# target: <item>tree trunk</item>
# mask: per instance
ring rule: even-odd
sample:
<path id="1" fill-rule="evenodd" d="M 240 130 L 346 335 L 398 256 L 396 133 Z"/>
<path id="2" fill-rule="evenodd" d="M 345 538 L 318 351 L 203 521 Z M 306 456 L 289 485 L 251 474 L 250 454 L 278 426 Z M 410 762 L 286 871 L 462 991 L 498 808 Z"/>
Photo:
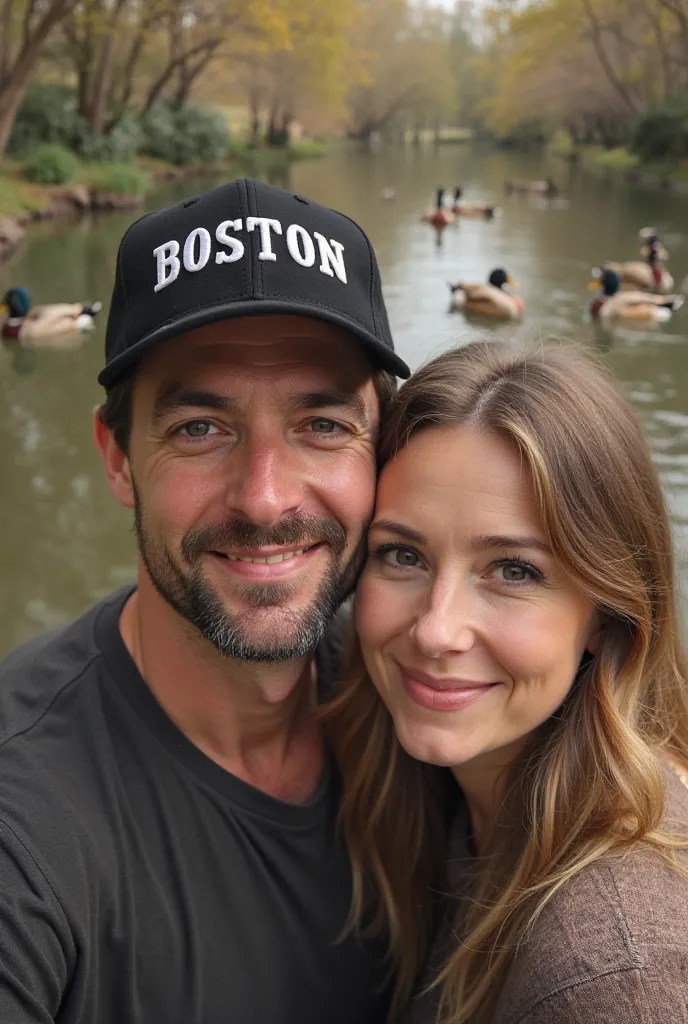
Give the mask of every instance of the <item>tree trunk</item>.
<path id="1" fill-rule="evenodd" d="M 109 25 L 99 48 L 98 66 L 95 70 L 91 97 L 90 126 L 94 134 L 99 135 L 104 131 L 106 115 L 111 97 L 117 47 L 117 26 L 128 0 L 117 0 L 110 19 Z"/>
<path id="2" fill-rule="evenodd" d="M 14 0 L 5 0 L 0 15 L 0 81 L 3 80 L 9 68 L 10 60 L 11 30 Z"/>
<path id="3" fill-rule="evenodd" d="M 602 28 L 589 0 L 582 0 L 582 4 L 586 12 L 591 29 L 592 42 L 603 69 L 610 83 L 634 115 L 638 113 L 638 104 L 629 88 L 620 78 L 613 67 L 602 38 Z"/>
<path id="4" fill-rule="evenodd" d="M 158 99 L 167 85 L 177 72 L 180 66 L 190 58 L 199 54 L 205 54 L 205 60 L 202 67 L 208 62 L 222 41 L 220 38 L 203 42 L 176 57 L 170 59 L 167 66 L 150 88 L 144 106 L 144 113 L 148 111 Z"/>
<path id="5" fill-rule="evenodd" d="M 0 158 L 4 155 L 18 110 L 24 96 L 34 69 L 46 40 L 55 27 L 71 10 L 76 4 L 76 0 L 54 0 L 32 31 L 29 23 L 25 21 L 25 32 L 21 49 L 14 63 L 9 62 L 4 76 L 0 81 Z"/>
<path id="6" fill-rule="evenodd" d="M 256 147 L 260 144 L 260 99 L 258 90 L 252 88 L 249 93 L 250 115 L 251 119 L 250 124 L 250 142 L 251 146 Z"/>

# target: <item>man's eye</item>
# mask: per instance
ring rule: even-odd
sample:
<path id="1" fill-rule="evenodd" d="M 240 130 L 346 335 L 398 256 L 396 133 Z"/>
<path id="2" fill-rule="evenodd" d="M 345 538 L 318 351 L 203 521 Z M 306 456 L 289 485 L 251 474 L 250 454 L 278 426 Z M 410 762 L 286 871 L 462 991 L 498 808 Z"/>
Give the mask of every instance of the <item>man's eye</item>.
<path id="1" fill-rule="evenodd" d="M 198 421 L 192 421 L 183 425 L 179 432 L 191 438 L 202 438 L 218 431 L 215 426 L 207 421 L 200 420 Z"/>
<path id="2" fill-rule="evenodd" d="M 332 434 L 336 433 L 341 429 L 340 425 L 333 421 L 323 418 L 319 418 L 311 421 L 311 428 L 315 433 L 322 434 Z"/>

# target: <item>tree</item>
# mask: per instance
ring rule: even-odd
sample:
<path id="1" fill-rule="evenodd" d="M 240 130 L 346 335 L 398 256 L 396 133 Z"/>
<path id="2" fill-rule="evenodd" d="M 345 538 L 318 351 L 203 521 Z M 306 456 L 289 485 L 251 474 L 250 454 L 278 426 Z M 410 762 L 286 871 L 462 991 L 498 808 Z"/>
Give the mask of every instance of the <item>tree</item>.
<path id="1" fill-rule="evenodd" d="M 365 139 L 391 125 L 394 121 L 404 120 L 418 127 L 425 126 L 428 121 L 447 112 L 447 101 L 454 91 L 449 66 L 449 34 L 450 24 L 446 10 L 428 5 L 415 6 L 405 0 L 361 0 L 362 15 L 355 44 L 363 63 L 367 78 L 352 90 L 349 100 L 349 136 Z"/>
<path id="2" fill-rule="evenodd" d="M 4 154 L 16 115 L 45 44 L 51 34 L 73 9 L 77 0 L 45 0 L 41 3 L 31 0 L 0 0 L 0 158 Z"/>

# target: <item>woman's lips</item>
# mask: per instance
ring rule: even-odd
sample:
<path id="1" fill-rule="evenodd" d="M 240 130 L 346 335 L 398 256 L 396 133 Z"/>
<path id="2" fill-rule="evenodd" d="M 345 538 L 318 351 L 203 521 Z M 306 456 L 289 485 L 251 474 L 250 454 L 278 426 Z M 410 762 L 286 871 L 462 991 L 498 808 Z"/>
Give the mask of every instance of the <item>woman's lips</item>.
<path id="1" fill-rule="evenodd" d="M 436 711 L 456 711 L 476 701 L 500 684 L 445 677 L 433 677 L 421 672 L 399 667 L 402 684 L 408 696 L 416 703 L 425 708 Z"/>

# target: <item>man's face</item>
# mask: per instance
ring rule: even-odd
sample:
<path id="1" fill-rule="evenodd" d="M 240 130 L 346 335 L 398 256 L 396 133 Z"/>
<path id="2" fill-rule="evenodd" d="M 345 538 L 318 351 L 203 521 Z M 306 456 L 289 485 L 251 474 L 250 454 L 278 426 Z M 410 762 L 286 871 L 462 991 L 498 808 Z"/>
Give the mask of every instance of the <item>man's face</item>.
<path id="1" fill-rule="evenodd" d="M 375 486 L 375 447 L 379 410 L 368 359 L 344 331 L 310 319 L 294 316 L 260 316 L 209 325 L 159 346 L 144 360 L 134 390 L 129 462 L 139 545 L 144 566 L 159 593 L 224 655 L 245 660 L 276 662 L 305 655 L 317 645 L 336 607 L 352 588 L 362 564 L 366 529 L 373 509 Z"/>

